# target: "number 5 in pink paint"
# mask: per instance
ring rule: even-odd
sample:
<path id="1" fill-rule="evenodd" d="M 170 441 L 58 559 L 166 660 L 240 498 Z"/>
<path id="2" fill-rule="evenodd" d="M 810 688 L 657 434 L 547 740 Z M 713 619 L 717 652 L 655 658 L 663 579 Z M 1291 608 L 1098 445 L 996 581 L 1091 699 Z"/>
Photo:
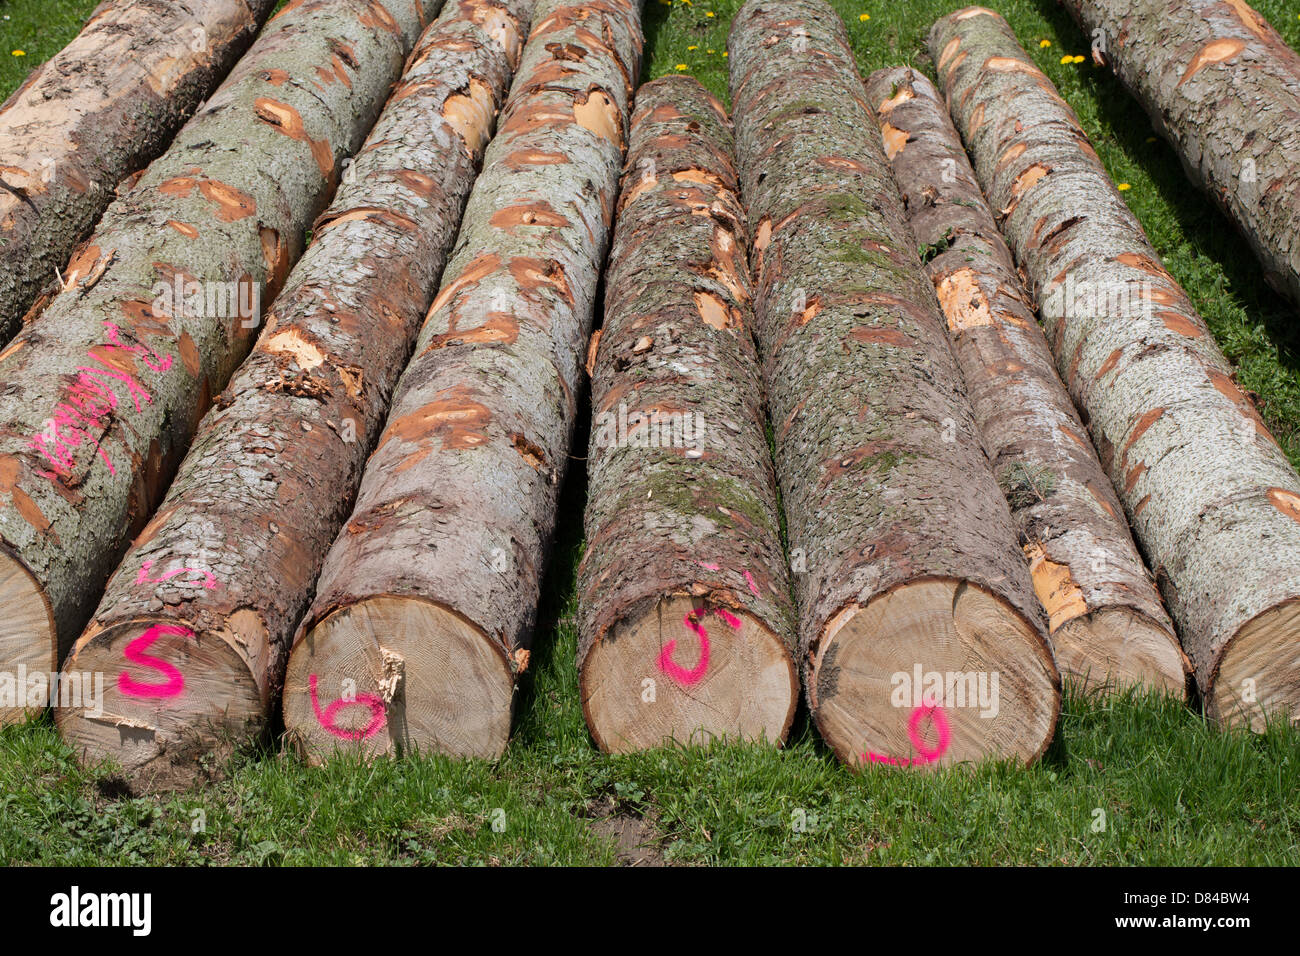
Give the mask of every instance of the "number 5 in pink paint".
<path id="1" fill-rule="evenodd" d="M 369 738 L 378 732 L 384 725 L 386 718 L 386 709 L 384 701 L 377 695 L 367 693 L 358 695 L 350 699 L 339 699 L 332 702 L 322 711 L 318 697 L 318 679 L 316 674 L 310 674 L 309 679 L 309 693 L 315 717 L 322 728 L 337 738 L 355 742 Z M 338 711 L 350 706 L 368 706 L 371 712 L 370 722 L 363 730 L 355 731 L 339 728 L 336 724 L 336 715 Z"/>
<path id="2" fill-rule="evenodd" d="M 714 608 L 705 610 L 693 610 L 684 617 L 684 625 L 696 635 L 699 642 L 699 658 L 695 667 L 688 670 L 677 664 L 672 658 L 676 645 L 676 639 L 671 639 L 664 646 L 657 662 L 660 670 L 676 682 L 684 686 L 690 686 L 699 682 L 708 670 L 710 659 L 710 645 L 707 633 L 699 618 L 712 612 L 722 617 L 732 629 L 738 629 L 742 626 L 739 619 L 722 608 Z"/>
<path id="3" fill-rule="evenodd" d="M 936 704 L 924 703 L 912 711 L 908 723 L 908 737 L 919 756 L 910 758 L 897 758 L 871 752 L 861 754 L 862 763 L 873 762 L 896 766 L 918 766 L 936 762 L 948 750 L 951 742 L 951 732 L 949 724 L 942 708 Z M 936 745 L 932 748 L 928 747 L 920 731 L 922 721 L 928 717 L 937 737 Z"/>
<path id="4" fill-rule="evenodd" d="M 157 624 L 151 627 L 124 648 L 124 657 L 135 664 L 157 670 L 167 678 L 162 684 L 137 682 L 124 671 L 118 674 L 118 689 L 123 695 L 140 698 L 170 698 L 181 694 L 185 686 L 184 676 L 176 667 L 160 658 L 148 655 L 144 652 L 160 637 L 167 635 L 178 635 L 195 639 L 195 633 L 185 626 Z"/>

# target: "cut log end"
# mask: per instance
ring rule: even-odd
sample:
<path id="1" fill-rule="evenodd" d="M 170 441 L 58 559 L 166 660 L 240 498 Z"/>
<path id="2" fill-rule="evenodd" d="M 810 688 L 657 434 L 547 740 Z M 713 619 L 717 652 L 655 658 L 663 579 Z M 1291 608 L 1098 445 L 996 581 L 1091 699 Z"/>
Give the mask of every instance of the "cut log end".
<path id="1" fill-rule="evenodd" d="M 1247 726 L 1255 732 L 1262 732 L 1270 721 L 1284 721 L 1300 725 L 1300 600 L 1293 600 L 1258 615 L 1241 628 L 1224 649 L 1206 703 L 1207 715 L 1222 724 L 1230 726 Z"/>
<path id="2" fill-rule="evenodd" d="M 57 669 L 58 648 L 51 607 L 43 591 L 24 563 L 0 547 L 0 682 L 7 681 L 12 692 L 0 685 L 0 726 L 17 723 L 40 714 L 48 701 L 48 696 L 38 702 L 28 697 L 31 684 L 25 677 L 37 674 L 48 676 Z"/>
<path id="3" fill-rule="evenodd" d="M 584 712 L 595 743 L 605 752 L 624 753 L 676 743 L 683 745 L 707 744 L 712 739 L 783 742 L 791 726 L 798 695 L 798 676 L 791 656 L 779 637 L 752 614 L 715 607 L 683 595 L 665 595 L 639 614 L 621 621 L 593 646 L 582 666 L 581 687 Z"/>
<path id="4" fill-rule="evenodd" d="M 287 671 L 283 702 L 286 728 L 299 751 L 314 764 L 337 752 L 357 751 L 367 758 L 416 751 L 492 759 L 500 758 L 508 742 L 515 685 L 514 674 L 503 649 L 472 623 L 447 608 L 425 600 L 385 595 L 338 608 L 314 626 L 294 647 Z"/>
<path id="5" fill-rule="evenodd" d="M 82 687 L 102 674 L 98 701 L 84 694 L 82 700 L 55 710 L 57 727 L 86 765 L 107 758 L 120 766 L 139 789 L 158 790 L 186 787 L 226 760 L 239 744 L 260 732 L 266 720 L 261 695 L 247 663 L 231 639 L 219 634 L 198 633 L 176 619 L 160 618 L 132 620 L 106 629 L 79 646 L 64 666 L 62 680 L 79 679 Z"/>
<path id="6" fill-rule="evenodd" d="M 1184 656 L 1172 635 L 1145 615 L 1126 607 L 1110 607 L 1071 619 L 1059 627 L 1051 636 L 1056 662 L 1063 676 L 1077 683 L 1084 692 L 1102 688 L 1140 687 L 1166 693 L 1185 700 L 1188 688 L 1189 669 Z"/>
<path id="7" fill-rule="evenodd" d="M 887 765 L 927 769 L 990 757 L 1031 762 L 1044 752 L 1053 735 L 1060 696 L 1060 680 L 1049 651 L 1034 627 L 1010 603 L 969 581 L 930 578 L 899 585 L 862 605 L 849 605 L 828 623 L 810 666 L 810 706 L 818 728 L 843 761 L 852 766 Z"/>

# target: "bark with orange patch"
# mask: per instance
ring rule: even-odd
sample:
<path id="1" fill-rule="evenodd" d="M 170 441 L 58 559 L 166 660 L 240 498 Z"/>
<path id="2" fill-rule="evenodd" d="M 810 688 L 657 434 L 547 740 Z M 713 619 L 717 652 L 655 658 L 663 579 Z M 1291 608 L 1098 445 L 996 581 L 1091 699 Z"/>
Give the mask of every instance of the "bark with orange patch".
<path id="1" fill-rule="evenodd" d="M 641 42 L 637 0 L 539 1 L 512 91 L 466 208 L 453 256 L 396 390 L 388 424 L 368 462 L 351 520 L 326 557 L 316 596 L 293 645 L 283 702 L 287 725 L 314 760 L 348 744 L 322 729 L 312 710 L 309 680 L 316 673 L 334 700 L 343 674 L 357 679 L 357 693 L 380 693 L 384 672 L 354 674 L 351 662 L 402 637 L 375 633 L 369 647 L 333 647 L 323 636 L 340 620 L 360 621 L 376 601 L 439 609 L 460 636 L 473 633 L 473 650 L 457 652 L 451 636 L 436 629 L 411 638 L 422 648 L 405 656 L 405 697 L 380 730 L 352 745 L 370 755 L 408 746 L 489 755 L 505 747 L 505 735 L 488 737 L 482 727 L 507 728 L 514 673 L 525 664 L 561 486 L 568 464 L 584 359 L 608 232 L 603 218 L 614 202 L 623 152 L 603 127 L 594 130 L 579 107 L 603 95 L 615 106 L 610 123 L 625 129 L 631 94 L 626 78 L 638 74 Z M 421 721 L 444 709 L 445 692 L 436 688 L 456 667 L 419 671 L 424 653 L 507 662 L 507 687 L 480 671 L 484 685 L 457 686 L 461 699 L 444 735 Z M 467 413 L 461 420 L 418 429 L 411 423 L 454 405 Z M 475 693 L 490 682 L 499 695 Z"/>
<path id="2" fill-rule="evenodd" d="M 41 317 L 18 336 L 21 347 L 0 364 L 0 379 L 9 396 L 0 451 L 23 462 L 17 481 L 50 523 L 39 531 L 12 508 L 0 509 L 0 536 L 39 584 L 52 608 L 56 635 L 6 634 L 0 621 L 0 670 L 5 669 L 7 642 L 56 641 L 63 652 L 82 631 L 113 569 L 154 508 L 189 445 L 205 402 L 225 385 L 251 347 L 261 320 L 261 307 L 273 299 L 285 271 L 301 255 L 303 234 L 328 202 L 336 182 L 321 169 L 310 148 L 260 119 L 255 103 L 268 95 L 293 107 L 313 140 L 330 142 L 339 159 L 356 151 L 372 126 L 426 15 L 440 0 L 390 0 L 400 34 L 360 22 L 374 0 L 308 0 L 268 24 L 243 60 L 132 189 L 109 205 L 90 243 L 112 259 L 93 286 L 79 283 L 53 299 Z M 312 69 L 345 45 L 356 52 L 351 90 L 338 83 L 320 94 L 307 81 Z M 133 371 L 111 371 L 95 358 L 105 349 L 133 359 Z M 188 224 L 200 233 L 193 239 L 165 225 L 170 221 Z M 180 348 L 187 335 L 198 357 L 197 369 Z M 292 78 L 277 88 L 267 79 L 277 69 Z"/>
<path id="3" fill-rule="evenodd" d="M 1267 283 L 1300 305 L 1300 177 L 1295 176 L 1295 157 L 1300 145 L 1300 57 L 1261 15 L 1242 0 L 1065 0 L 1064 5 L 1085 30 L 1104 44 L 1106 63 L 1150 116 L 1154 127 L 1175 148 L 1186 173 L 1235 223 L 1260 260 Z"/>
<path id="4" fill-rule="evenodd" d="M 855 614 L 867 619 L 895 593 L 940 580 L 991 596 L 1003 651 L 1017 662 L 1017 716 L 1002 724 L 980 720 L 928 766 L 990 753 L 1032 761 L 1048 746 L 1059 707 L 1059 680 L 1042 630 L 1039 610 L 1008 508 L 983 452 L 971 407 L 941 326 L 943 322 L 887 161 L 882 138 L 839 17 L 824 0 L 750 0 L 734 19 L 729 45 L 738 159 L 751 228 L 768 241 L 755 263 L 755 313 L 775 434 L 776 470 L 786 511 L 789 545 L 796 557 L 800 652 L 810 710 L 822 734 L 843 761 L 860 766 L 865 749 L 908 764 L 907 710 L 893 709 L 889 697 L 891 671 L 909 672 L 919 659 L 932 668 L 962 637 L 944 641 L 957 602 L 936 609 L 924 647 L 894 645 L 891 636 L 874 630 L 854 639 L 892 659 L 881 673 L 841 667 L 840 626 Z M 913 146 L 902 131 L 889 144 L 899 163 L 907 163 Z M 879 96 L 889 122 L 907 106 L 891 94 Z M 845 731 L 842 714 L 862 732 Z M 828 164 L 827 155 L 852 160 Z"/>
<path id="5" fill-rule="evenodd" d="M 587 550 L 579 569 L 580 630 L 578 655 L 584 712 L 595 741 L 604 749 L 623 750 L 622 708 L 602 706 L 606 693 L 638 694 L 646 674 L 666 681 L 654 667 L 658 648 L 630 666 L 621 656 L 592 653 L 601 642 L 633 629 L 674 595 L 690 595 L 703 615 L 716 608 L 750 616 L 772 635 L 770 653 L 787 661 L 787 704 L 773 725 L 760 728 L 770 742 L 784 740 L 797 698 L 793 609 L 780 537 L 774 472 L 767 446 L 761 366 L 753 337 L 750 278 L 745 263 L 749 240 L 734 167 L 732 134 L 721 105 L 692 78 L 667 76 L 639 89 L 617 225 L 607 268 L 604 323 L 592 370 L 592 427 L 588 451 Z M 724 716 L 686 715 L 694 703 L 676 709 L 671 729 L 683 740 L 700 731 L 758 736 L 756 727 L 727 722 L 744 709 L 734 695 L 758 684 L 758 678 L 712 681 L 707 671 L 690 693 Z M 714 213 L 706 218 L 692 213 L 701 190 Z M 666 631 L 692 638 L 678 619 Z M 674 706 L 667 683 L 658 708 Z M 638 350 L 636 343 L 649 336 L 654 347 Z"/>
<path id="6" fill-rule="evenodd" d="M 1083 643 L 1082 654 L 1057 655 L 1062 672 L 1082 682 L 1144 683 L 1182 696 L 1187 676 L 1183 655 L 1158 592 L 1121 515 L 1121 505 L 1091 444 L 1079 438 L 1087 432 L 1055 370 L 1053 355 L 980 187 L 939 92 L 920 72 L 902 67 L 877 71 L 866 82 L 872 102 L 894 102 L 889 122 L 911 138 L 906 152 L 893 161 L 893 172 L 904 197 L 909 223 L 922 248 L 943 248 L 925 263 L 947 320 L 948 338 L 963 375 L 988 456 L 1007 499 L 1053 634 L 1070 621 L 1076 622 L 1072 644 Z M 1125 607 L 1146 621 L 1163 647 L 1155 668 L 1148 665 L 1148 647 L 1138 648 L 1108 630 L 1088 628 L 1090 615 Z"/>
<path id="7" fill-rule="evenodd" d="M 940 19 L 929 36 L 934 54 L 956 39 L 978 54 L 957 69 L 941 73 L 941 89 L 992 207 L 1008 206 L 1016 180 L 1039 162 L 1053 170 L 1022 195 L 1001 228 L 1037 303 L 1058 370 L 1089 429 L 1189 656 L 1211 717 L 1261 729 L 1266 712 L 1300 719 L 1300 574 L 1300 527 L 1269 495 L 1273 488 L 1300 494 L 1300 478 L 1238 390 L 1224 386 L 1233 371 L 1186 294 L 1167 271 L 1098 158 L 1074 114 L 1049 85 L 1001 17 L 991 16 Z M 1155 40 L 1133 45 L 1145 70 L 1180 44 Z M 1186 3 L 1187 16 L 1164 3 L 1150 21 L 1164 29 L 1211 5 Z M 979 65 L 991 57 L 1021 60 L 1026 71 L 989 72 Z M 1018 142 L 1028 146 L 1015 162 L 1002 166 L 998 160 Z M 1131 55 L 1112 42 L 1109 57 Z M 976 128 L 971 119 L 982 107 L 985 120 Z"/>
<path id="8" fill-rule="evenodd" d="M 0 108 L 0 342 L 8 341 L 43 287 L 56 282 L 55 270 L 64 268 L 74 247 L 109 205 L 119 184 L 157 157 L 247 48 L 275 5 L 273 0 L 195 0 L 189 3 L 147 4 L 108 0 L 95 9 L 78 37 L 35 71 Z"/>

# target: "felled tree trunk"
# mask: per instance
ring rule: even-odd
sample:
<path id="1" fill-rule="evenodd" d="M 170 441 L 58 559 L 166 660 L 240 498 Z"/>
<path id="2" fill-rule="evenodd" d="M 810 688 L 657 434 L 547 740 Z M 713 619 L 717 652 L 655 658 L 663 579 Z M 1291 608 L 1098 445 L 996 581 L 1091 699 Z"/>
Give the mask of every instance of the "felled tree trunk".
<path id="1" fill-rule="evenodd" d="M 583 356 L 612 215 L 641 43 L 638 0 L 539 1 L 514 86 L 466 208 L 460 235 L 375 451 L 368 461 L 355 509 L 327 556 L 314 601 L 295 640 L 285 681 L 284 723 L 309 759 L 320 760 L 338 747 L 372 754 L 411 749 L 490 757 L 501 754 L 508 739 L 516 674 L 527 666 L 532 627 L 576 413 Z"/>
<path id="2" fill-rule="evenodd" d="M 587 550 L 579 569 L 580 621 L 578 660 L 584 714 L 594 739 L 604 751 L 625 752 L 673 741 L 701 743 L 715 736 L 783 742 L 793 717 L 799 686 L 794 660 L 794 621 L 773 474 L 766 438 L 761 370 L 753 339 L 747 229 L 738 196 L 730 126 L 723 107 L 693 79 L 669 76 L 639 88 L 607 276 L 604 326 L 593 343 L 592 392 L 593 423 L 588 457 Z"/>
<path id="3" fill-rule="evenodd" d="M 477 168 L 520 52 L 532 0 L 452 0 L 419 41 L 401 81 L 327 211 L 316 221 L 312 243 L 272 307 L 265 332 L 203 425 L 157 515 L 128 554 L 64 670 L 107 674 L 103 716 L 61 710 L 58 723 L 66 738 L 93 760 L 108 755 L 136 775 L 181 780 L 197 769 L 195 759 L 237 746 L 263 726 L 277 695 L 291 636 L 308 604 L 325 553 L 346 518 L 393 388 L 433 296 Z M 184 693 L 162 695 L 137 685 L 157 681 L 170 667 L 186 681 Z M 143 667 L 131 659 L 130 648 L 146 646 L 155 664 Z M 134 730 L 124 737 L 118 727 L 125 719 Z"/>
<path id="4" fill-rule="evenodd" d="M 800 610 L 800 636 L 809 706 L 823 736 L 846 763 L 935 766 L 992 755 L 1029 761 L 1042 754 L 1052 736 L 1059 708 L 1059 677 L 1036 617 L 1040 613 L 1009 512 L 984 456 L 958 368 L 949 352 L 933 290 L 921 266 L 840 19 L 823 0 L 751 0 L 736 17 L 730 39 L 731 78 L 741 178 L 755 240 L 756 312 L 775 434 L 776 466 L 786 512 Z"/>
<path id="5" fill-rule="evenodd" d="M 1296 154 L 1300 147 L 1300 58 L 1263 17 L 1242 0 L 1065 0 L 1064 5 L 1092 38 L 1094 60 L 1110 67 L 1151 116 L 1154 127 L 1173 145 L 1186 172 L 1236 224 L 1262 263 L 1266 282 L 1300 305 L 1300 178 L 1295 175 Z"/>
<path id="6" fill-rule="evenodd" d="M 0 585 L 0 669 L 12 670 L 20 663 L 48 670 L 81 631 L 128 543 L 153 512 L 206 409 L 248 351 L 260 321 L 260 304 L 272 300 L 302 249 L 304 234 L 336 186 L 338 160 L 354 152 L 373 123 L 434 0 L 303 0 L 274 19 L 225 82 L 130 192 L 110 206 L 95 233 L 69 268 L 79 278 L 52 301 L 42 316 L 0 353 L 0 387 L 5 397 L 5 429 L 0 434 L 0 534 L 4 546 Z"/>
<path id="7" fill-rule="evenodd" d="M 87 233 L 114 196 L 116 186 L 157 157 L 248 46 L 275 4 L 275 0 L 195 0 L 185 3 L 104 0 L 72 42 L 34 73 L 0 108 L 0 342 L 8 342 L 43 287 L 58 288 L 57 270 L 66 266 L 75 244 Z"/>
<path id="8" fill-rule="evenodd" d="M 1037 301 L 1060 376 L 1085 419 L 1191 659 L 1210 716 L 1261 728 L 1266 712 L 1297 719 L 1300 705 L 1300 480 L 1233 379 L 1232 370 L 1182 288 L 1169 275 L 1093 151 L 1075 115 L 1018 44 L 1008 24 L 989 10 L 971 7 L 937 22 L 929 38 L 945 97 L 974 160 L 977 174 Z"/>
<path id="9" fill-rule="evenodd" d="M 876 71 L 866 83 L 908 217 L 947 322 L 948 338 L 963 375 L 988 456 L 1009 503 L 1038 596 L 1047 613 L 1055 659 L 1060 670 L 1085 686 L 1140 684 L 1184 697 L 1190 670 L 1157 591 L 1134 544 L 1120 504 L 1055 369 L 1053 356 L 940 95 L 928 79 L 913 69 L 901 67 Z"/>

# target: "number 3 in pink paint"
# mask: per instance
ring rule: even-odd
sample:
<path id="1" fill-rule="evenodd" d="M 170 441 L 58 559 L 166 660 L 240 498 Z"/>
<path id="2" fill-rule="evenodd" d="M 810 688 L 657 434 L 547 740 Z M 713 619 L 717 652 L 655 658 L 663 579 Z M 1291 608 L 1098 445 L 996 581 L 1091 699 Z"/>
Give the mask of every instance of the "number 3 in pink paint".
<path id="1" fill-rule="evenodd" d="M 741 628 L 741 620 L 720 607 L 704 610 L 693 610 L 684 617 L 684 625 L 697 636 L 699 643 L 699 659 L 695 667 L 687 670 L 671 659 L 676 647 L 676 639 L 669 640 L 662 650 L 657 662 L 660 670 L 676 682 L 684 686 L 690 686 L 699 682 L 707 672 L 710 660 L 710 645 L 707 633 L 699 618 L 711 613 L 719 615 L 734 629 Z"/>
<path id="2" fill-rule="evenodd" d="M 366 693 L 358 695 L 350 699 L 338 699 L 327 705 L 322 712 L 318 697 L 318 679 L 316 674 L 310 674 L 309 679 L 309 693 L 315 716 L 321 727 L 337 738 L 355 742 L 369 738 L 378 732 L 386 721 L 386 708 L 384 702 L 378 695 Z M 337 727 L 336 722 L 337 711 L 350 706 L 368 706 L 371 712 L 370 723 L 363 730 L 353 731 Z"/>
<path id="3" fill-rule="evenodd" d="M 135 664 L 157 670 L 167 678 L 163 684 L 137 682 L 124 671 L 118 674 L 118 689 L 123 695 L 140 698 L 170 698 L 179 695 L 185 687 L 185 678 L 176 667 L 160 658 L 148 655 L 144 652 L 160 637 L 166 635 L 178 635 L 195 639 L 195 633 L 185 626 L 157 624 L 151 627 L 127 645 L 123 652 L 125 658 Z"/>
<path id="4" fill-rule="evenodd" d="M 863 763 L 874 762 L 897 766 L 918 766 L 936 762 L 948 750 L 951 742 L 951 733 L 949 724 L 942 708 L 936 704 L 923 704 L 913 710 L 908 722 L 908 737 L 919 756 L 910 758 L 897 758 L 871 752 L 861 754 Z M 920 731 L 921 723 L 928 716 L 937 737 L 936 745 L 932 748 L 928 747 Z"/>

